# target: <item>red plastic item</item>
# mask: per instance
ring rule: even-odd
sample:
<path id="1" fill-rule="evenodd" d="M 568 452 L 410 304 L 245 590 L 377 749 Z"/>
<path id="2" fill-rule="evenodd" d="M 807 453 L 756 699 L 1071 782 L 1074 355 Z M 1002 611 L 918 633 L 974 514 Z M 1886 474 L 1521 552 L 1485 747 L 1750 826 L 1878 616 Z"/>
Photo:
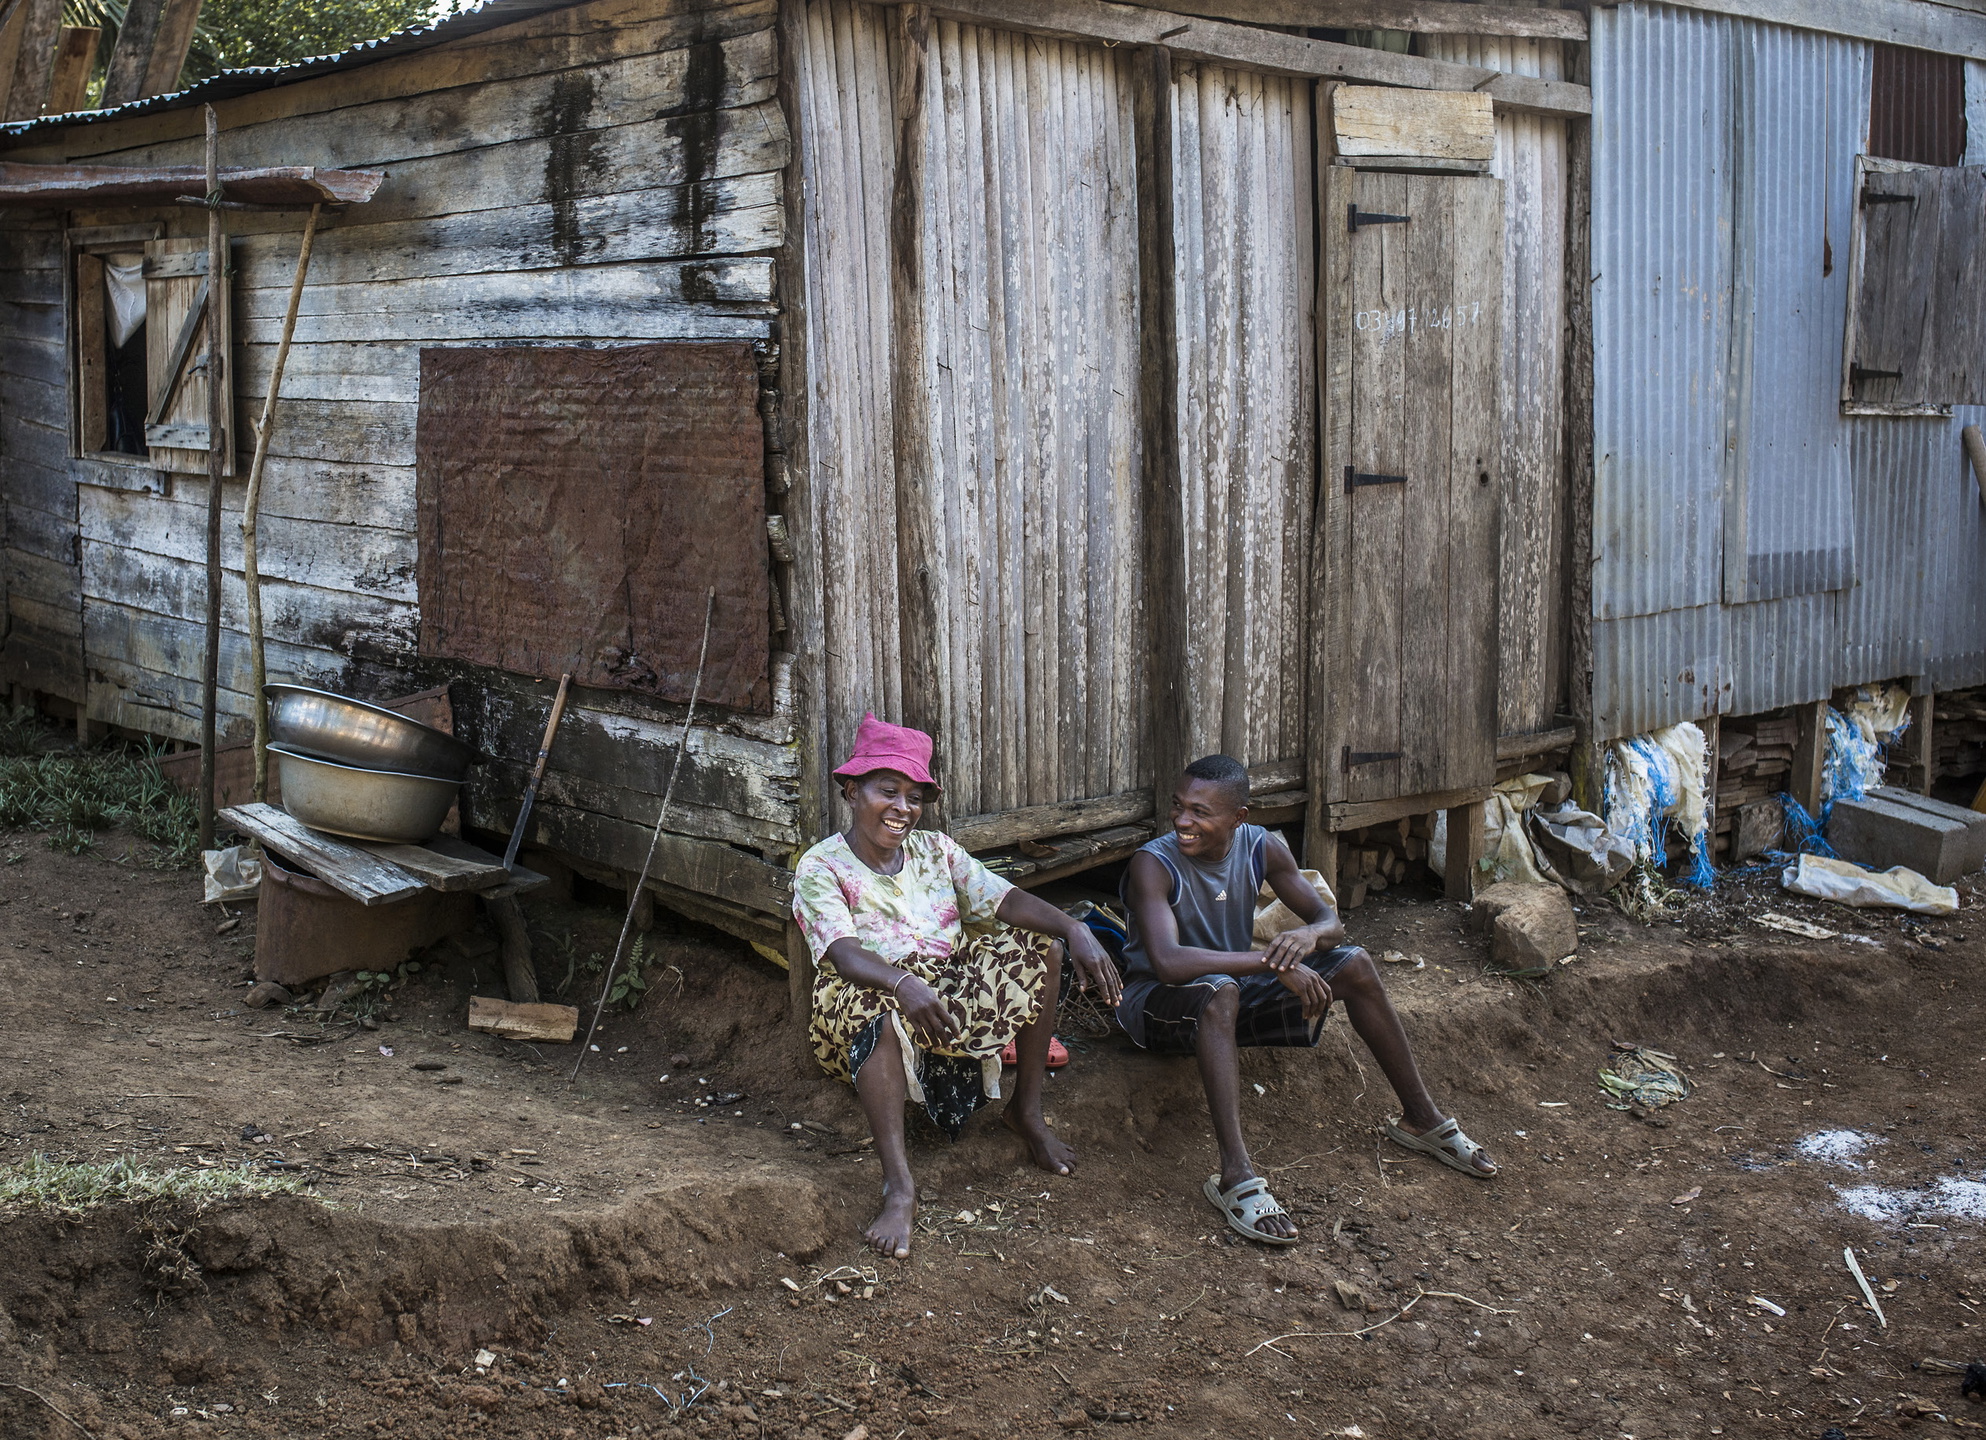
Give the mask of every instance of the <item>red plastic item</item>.
<path id="1" fill-rule="evenodd" d="M 1069 1063 L 1070 1056 L 1064 1044 L 1056 1037 L 1051 1037 L 1045 1068 L 1052 1070 L 1061 1068 Z M 1014 1066 L 1018 1063 L 1016 1043 L 1009 1043 L 1001 1053 L 1001 1062 L 1003 1066 Z"/>

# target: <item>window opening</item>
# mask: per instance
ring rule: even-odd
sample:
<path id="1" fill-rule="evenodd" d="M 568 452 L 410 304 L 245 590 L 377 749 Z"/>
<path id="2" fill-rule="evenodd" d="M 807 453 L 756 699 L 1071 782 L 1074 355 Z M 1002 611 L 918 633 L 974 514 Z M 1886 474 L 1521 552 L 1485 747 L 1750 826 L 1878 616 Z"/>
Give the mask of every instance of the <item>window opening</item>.
<path id="1" fill-rule="evenodd" d="M 1872 70 L 1868 153 L 1872 156 L 1926 166 L 1955 166 L 1963 161 L 1966 136 L 1963 58 L 1896 46 L 1877 45 Z"/>
<path id="2" fill-rule="evenodd" d="M 142 252 L 106 254 L 102 265 L 105 297 L 104 431 L 100 445 L 104 451 L 141 457 L 150 455 L 143 435 L 148 394 L 146 300 Z"/>

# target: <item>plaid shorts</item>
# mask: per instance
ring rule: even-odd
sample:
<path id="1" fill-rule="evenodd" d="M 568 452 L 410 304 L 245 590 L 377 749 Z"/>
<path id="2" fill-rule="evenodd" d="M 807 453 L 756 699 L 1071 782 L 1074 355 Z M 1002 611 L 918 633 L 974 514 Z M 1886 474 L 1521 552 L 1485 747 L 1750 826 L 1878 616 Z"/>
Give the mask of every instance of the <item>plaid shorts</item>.
<path id="1" fill-rule="evenodd" d="M 1239 1010 L 1234 1031 L 1237 1045 L 1243 1047 L 1314 1047 L 1321 1036 L 1327 1014 L 1310 1023 L 1303 1018 L 1301 1001 L 1271 973 L 1237 978 L 1225 975 L 1206 975 L 1184 985 L 1155 985 L 1144 999 L 1142 1010 L 1144 1047 L 1153 1053 L 1179 1055 L 1196 1053 L 1198 1024 L 1202 1009 L 1216 992 L 1231 985 L 1239 989 Z M 1303 963 L 1328 982 L 1360 949 L 1355 946 L 1342 946 L 1306 957 Z"/>

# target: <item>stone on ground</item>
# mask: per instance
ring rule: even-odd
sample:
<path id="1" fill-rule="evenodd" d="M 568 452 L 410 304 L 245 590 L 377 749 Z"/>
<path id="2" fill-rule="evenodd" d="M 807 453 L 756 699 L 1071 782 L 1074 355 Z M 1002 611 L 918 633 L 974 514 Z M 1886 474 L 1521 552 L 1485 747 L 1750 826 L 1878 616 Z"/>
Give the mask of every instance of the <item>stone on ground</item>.
<path id="1" fill-rule="evenodd" d="M 1578 950 L 1578 931 L 1568 895 L 1557 885 L 1530 882 L 1504 881 L 1491 886 L 1476 897 L 1472 906 L 1472 924 L 1492 937 L 1492 963 L 1506 969 L 1517 970 L 1551 966 Z"/>

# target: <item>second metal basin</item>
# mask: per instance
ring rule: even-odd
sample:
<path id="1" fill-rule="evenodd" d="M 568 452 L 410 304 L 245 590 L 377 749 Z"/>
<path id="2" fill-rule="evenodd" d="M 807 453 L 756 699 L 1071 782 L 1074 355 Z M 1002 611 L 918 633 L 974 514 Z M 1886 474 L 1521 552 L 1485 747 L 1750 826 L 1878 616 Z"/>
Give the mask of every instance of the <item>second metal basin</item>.
<path id="1" fill-rule="evenodd" d="M 288 684 L 265 685 L 271 741 L 290 750 L 351 766 L 460 781 L 477 755 L 474 749 L 453 736 L 382 707 L 324 691 Z"/>

